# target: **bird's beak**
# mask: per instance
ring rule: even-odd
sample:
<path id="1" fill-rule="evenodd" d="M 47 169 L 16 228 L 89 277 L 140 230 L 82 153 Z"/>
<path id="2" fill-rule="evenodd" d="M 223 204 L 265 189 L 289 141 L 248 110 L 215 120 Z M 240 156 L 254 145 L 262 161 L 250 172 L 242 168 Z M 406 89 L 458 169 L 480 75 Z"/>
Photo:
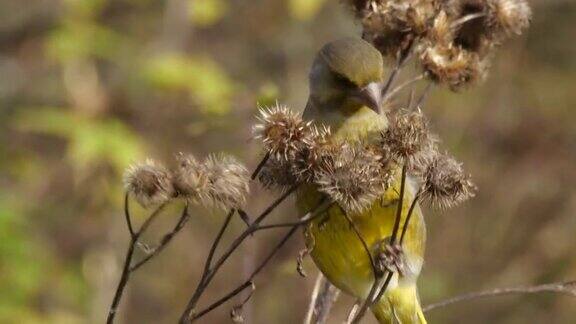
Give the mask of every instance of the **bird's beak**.
<path id="1" fill-rule="evenodd" d="M 361 103 L 365 105 L 377 113 L 380 113 L 380 107 L 382 100 L 381 95 L 381 91 L 382 87 L 381 83 L 373 82 L 360 89 L 358 93 L 358 98 L 361 102 Z"/>

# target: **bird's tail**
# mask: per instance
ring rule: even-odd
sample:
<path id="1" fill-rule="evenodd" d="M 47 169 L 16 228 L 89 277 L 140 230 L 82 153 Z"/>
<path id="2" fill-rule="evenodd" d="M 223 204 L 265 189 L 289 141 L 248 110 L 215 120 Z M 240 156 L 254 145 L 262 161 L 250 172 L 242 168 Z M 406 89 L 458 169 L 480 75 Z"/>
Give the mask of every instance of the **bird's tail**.
<path id="1" fill-rule="evenodd" d="M 372 311 L 380 324 L 393 324 L 397 323 L 406 324 L 426 324 L 427 322 L 424 316 L 420 303 L 416 287 L 415 285 L 411 285 L 407 286 L 400 286 L 386 292 L 386 294 L 372 307 Z"/>

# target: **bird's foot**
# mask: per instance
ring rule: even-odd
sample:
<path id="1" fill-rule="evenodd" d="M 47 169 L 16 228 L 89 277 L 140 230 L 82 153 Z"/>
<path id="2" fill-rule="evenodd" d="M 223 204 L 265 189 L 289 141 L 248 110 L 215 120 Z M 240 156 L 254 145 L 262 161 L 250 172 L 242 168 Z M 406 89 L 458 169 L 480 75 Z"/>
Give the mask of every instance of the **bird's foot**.
<path id="1" fill-rule="evenodd" d="M 376 262 L 377 270 L 383 273 L 387 271 L 392 272 L 392 273 L 397 272 L 400 276 L 404 276 L 405 270 L 405 262 L 404 253 L 401 245 L 397 243 L 392 244 L 386 241 L 380 243 L 376 252 Z"/>

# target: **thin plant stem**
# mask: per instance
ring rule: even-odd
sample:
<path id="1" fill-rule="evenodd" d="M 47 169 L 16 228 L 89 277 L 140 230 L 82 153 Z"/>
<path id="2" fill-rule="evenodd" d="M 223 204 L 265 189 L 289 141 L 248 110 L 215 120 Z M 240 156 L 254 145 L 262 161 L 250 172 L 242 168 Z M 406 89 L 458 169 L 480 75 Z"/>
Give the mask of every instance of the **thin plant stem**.
<path id="1" fill-rule="evenodd" d="M 385 271 L 383 275 L 386 274 L 386 278 L 380 290 L 378 290 L 382 276 L 377 276 L 366 299 L 365 299 L 353 320 L 352 319 L 352 324 L 360 323 L 359 322 L 365 314 L 369 306 L 370 306 L 376 301 L 380 299 L 382 295 L 386 290 L 391 280 L 393 273 L 389 271 Z M 405 162 L 402 168 L 400 189 L 398 206 L 396 212 L 395 220 L 390 241 L 391 246 L 395 243 L 397 238 L 401 220 L 405 191 L 407 171 L 407 165 Z"/>
<path id="2" fill-rule="evenodd" d="M 205 315 L 215 309 L 253 284 L 254 278 L 260 273 L 279 250 L 302 224 L 300 223 L 292 226 L 290 230 L 285 235 L 282 240 L 277 243 L 277 244 L 262 262 L 252 273 L 245 282 L 203 310 L 192 316 L 191 321 L 193 321 Z M 313 211 L 309 212 L 300 219 L 312 219 L 317 215 L 322 213 L 334 203 L 334 202 L 321 200 L 320 204 Z M 258 227 L 251 227 L 253 232 Z"/>
<path id="3" fill-rule="evenodd" d="M 127 192 L 125 193 L 124 202 L 124 211 L 125 219 L 131 238 L 134 238 L 136 234 L 133 227 L 129 210 L 129 193 Z"/>
<path id="4" fill-rule="evenodd" d="M 378 272 L 376 266 L 376 264 L 370 251 L 370 249 L 356 225 L 346 212 L 341 208 L 340 209 L 341 211 L 344 216 L 360 241 L 369 259 L 373 275 L 375 280 L 376 280 L 378 276 Z"/>
<path id="5" fill-rule="evenodd" d="M 106 323 L 111 324 L 113 323 L 118 309 L 118 306 L 120 302 L 127 283 L 128 283 L 130 276 L 130 265 L 134 252 L 136 242 L 134 238 L 130 238 L 130 243 L 127 250 L 125 258 L 122 272 L 120 280 L 116 289 L 112 303 L 109 310 Z"/>
<path id="6" fill-rule="evenodd" d="M 402 245 L 404 239 L 407 232 L 408 226 L 412 215 L 416 205 L 419 200 L 422 193 L 422 189 L 419 189 L 417 193 L 415 195 L 409 209 L 405 220 L 403 225 L 401 234 L 399 242 L 400 245 Z"/>
<path id="7" fill-rule="evenodd" d="M 358 311 L 350 322 L 352 324 L 358 324 L 365 314 L 368 308 L 372 303 L 372 301 L 376 295 L 378 291 L 378 286 L 380 285 L 381 281 L 381 277 L 377 277 L 379 278 L 376 278 L 370 290 L 368 295 L 361 305 L 358 309 Z"/>
<path id="8" fill-rule="evenodd" d="M 253 280 L 256 275 L 264 269 L 269 262 L 280 249 L 296 231 L 300 225 L 296 225 L 291 228 L 285 235 L 282 239 L 273 249 L 268 255 L 263 262 L 259 265 L 245 282 L 215 302 L 210 305 L 205 309 L 199 312 L 192 317 L 192 322 L 202 317 L 218 307 L 241 292 L 248 287 L 253 285 Z"/>
<path id="9" fill-rule="evenodd" d="M 294 185 L 281 196 L 277 199 L 267 208 L 263 211 L 257 219 L 236 238 L 230 246 L 216 262 L 211 266 L 205 267 L 201 278 L 194 293 L 189 300 L 185 309 L 180 318 L 180 323 L 187 323 L 191 317 L 193 311 L 201 296 L 212 280 L 220 268 L 235 250 L 239 247 L 246 237 L 250 236 L 263 220 L 273 211 L 289 196 L 296 190 L 298 186 Z"/>
<path id="10" fill-rule="evenodd" d="M 334 286 L 320 273 L 319 273 L 311 296 L 304 324 L 324 324 L 328 321 L 329 314 L 334 302 L 338 298 L 340 291 Z"/>
<path id="11" fill-rule="evenodd" d="M 315 308 L 316 318 L 313 324 L 325 324 L 328 320 L 329 314 L 331 309 L 334 302 L 338 297 L 340 291 L 335 287 L 328 281 L 325 281 L 320 292 L 320 294 L 316 302 Z"/>
<path id="12" fill-rule="evenodd" d="M 388 97 L 388 93 L 395 79 L 403 66 L 409 58 L 412 52 L 412 48 L 414 43 L 413 43 L 403 52 L 399 52 L 397 59 L 396 64 L 393 68 L 388 78 L 381 91 L 381 98 L 385 98 Z"/>
<path id="13" fill-rule="evenodd" d="M 460 295 L 438 302 L 430 304 L 424 307 L 422 311 L 427 312 L 436 309 L 445 307 L 456 303 L 489 297 L 511 295 L 534 294 L 548 292 L 566 294 L 576 298 L 576 281 L 567 281 L 565 282 L 558 282 L 532 286 L 520 287 L 499 288 L 483 291 L 468 293 Z"/>
<path id="14" fill-rule="evenodd" d="M 140 237 L 157 217 L 165 207 L 166 203 L 162 204 L 155 209 L 148 217 L 137 231 L 134 230 L 131 220 L 131 217 L 129 209 L 129 195 L 125 195 L 125 209 L 124 214 L 131 237 L 124 261 L 121 277 L 114 294 L 113 300 L 109 309 L 107 319 L 107 324 L 113 323 L 121 300 L 131 273 L 130 268 L 136 245 Z"/>
<path id="15" fill-rule="evenodd" d="M 396 237 L 397 239 L 400 224 L 401 220 L 404 200 L 406 183 L 407 171 L 407 164 L 408 163 L 404 162 L 401 173 L 401 185 L 400 189 L 398 206 L 396 210 L 396 215 L 391 237 L 390 242 L 392 246 L 396 241 Z"/>
<path id="16" fill-rule="evenodd" d="M 130 272 L 134 272 L 153 258 L 163 251 L 169 244 L 176 235 L 183 229 L 185 224 L 189 220 L 190 216 L 188 212 L 188 202 L 182 212 L 180 217 L 178 221 L 172 230 L 163 236 L 158 246 L 154 250 L 141 260 L 136 263 L 130 267 Z"/>
<path id="17" fill-rule="evenodd" d="M 327 282 L 327 281 L 322 274 L 323 273 L 319 273 L 315 282 L 315 283 L 311 296 L 310 301 L 305 318 L 303 322 L 305 324 L 313 324 L 312 320 L 313 320 L 314 315 L 318 297 L 319 299 L 320 293 L 321 291 L 324 286 L 324 283 Z"/>
<path id="18" fill-rule="evenodd" d="M 361 300 L 357 300 L 350 311 L 348 315 L 345 323 L 348 324 L 350 324 L 353 320 L 356 315 L 358 310 L 362 303 L 362 301 Z"/>
<path id="19" fill-rule="evenodd" d="M 206 259 L 201 277 L 191 298 L 189 303 L 196 303 L 200 296 L 204 288 L 203 287 L 208 276 L 210 272 L 211 264 L 217 248 L 225 232 L 229 225 L 234 214 L 235 210 L 233 209 L 227 214 L 225 219 L 218 232 L 210 248 L 208 255 Z"/>
<path id="20" fill-rule="evenodd" d="M 266 163 L 269 159 L 270 155 L 270 152 L 267 152 L 263 158 L 259 163 L 255 169 L 251 176 L 251 180 L 254 180 L 258 175 Z"/>
<path id="21" fill-rule="evenodd" d="M 416 102 L 416 105 L 413 107 L 419 108 L 427 97 L 432 88 L 433 84 L 434 83 L 429 82 L 426 86 L 422 93 Z"/>
<path id="22" fill-rule="evenodd" d="M 383 98 L 383 102 L 385 102 L 391 98 L 400 91 L 405 88 L 425 78 L 425 73 L 423 73 L 411 79 L 406 81 L 398 86 L 392 90 Z"/>
<path id="23" fill-rule="evenodd" d="M 317 213 L 308 213 L 298 221 L 294 222 L 279 223 L 275 224 L 261 225 L 253 229 L 254 232 L 267 229 L 281 228 L 290 227 L 298 225 L 302 225 L 306 224 L 315 219 L 322 216 L 322 212 L 328 209 L 336 203 L 332 202 L 322 209 Z M 324 202 L 322 199 L 320 203 Z"/>
<path id="24" fill-rule="evenodd" d="M 450 26 L 450 27 L 454 29 L 465 23 L 469 21 L 483 17 L 487 16 L 486 15 L 485 13 L 473 13 L 475 14 L 470 14 L 462 17 L 462 18 L 459 19 L 454 21 Z"/>

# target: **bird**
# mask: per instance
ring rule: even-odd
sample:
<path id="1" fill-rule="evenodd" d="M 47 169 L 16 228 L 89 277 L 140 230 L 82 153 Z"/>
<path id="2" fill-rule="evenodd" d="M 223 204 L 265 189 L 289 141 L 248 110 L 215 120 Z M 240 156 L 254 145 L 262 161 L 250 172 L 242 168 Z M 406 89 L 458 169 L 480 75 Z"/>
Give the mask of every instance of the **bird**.
<path id="1" fill-rule="evenodd" d="M 330 42 L 323 46 L 316 55 L 309 74 L 309 97 L 302 117 L 316 125 L 330 127 L 332 140 L 342 143 L 374 140 L 389 125 L 385 114 L 380 113 L 381 108 L 384 68 L 384 60 L 380 52 L 369 43 L 359 38 L 349 37 Z M 342 207 L 335 203 L 312 220 L 304 229 L 306 245 L 315 264 L 330 283 L 342 291 L 364 301 L 367 297 L 375 280 L 374 270 L 366 246 L 371 248 L 390 239 L 399 202 L 400 177 L 396 177 L 394 182 L 381 197 L 363 212 L 347 215 Z M 417 287 L 417 279 L 422 268 L 426 237 L 425 223 L 420 207 L 416 205 L 402 247 L 405 269 L 402 274 L 394 273 L 386 291 L 371 307 L 372 312 L 380 323 L 426 323 L 420 303 Z M 301 213 L 310 212 L 326 198 L 314 185 L 306 185 L 297 192 L 296 205 Z M 404 218 L 415 193 L 414 184 L 407 180 L 405 199 L 402 208 Z"/>

